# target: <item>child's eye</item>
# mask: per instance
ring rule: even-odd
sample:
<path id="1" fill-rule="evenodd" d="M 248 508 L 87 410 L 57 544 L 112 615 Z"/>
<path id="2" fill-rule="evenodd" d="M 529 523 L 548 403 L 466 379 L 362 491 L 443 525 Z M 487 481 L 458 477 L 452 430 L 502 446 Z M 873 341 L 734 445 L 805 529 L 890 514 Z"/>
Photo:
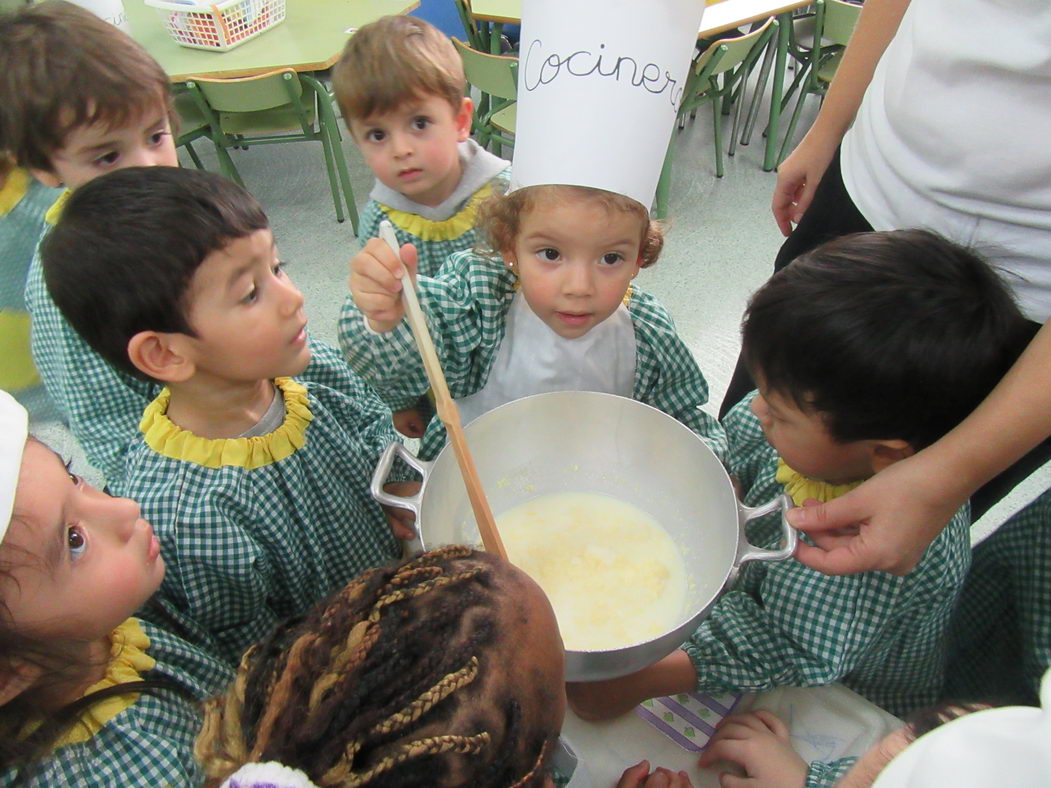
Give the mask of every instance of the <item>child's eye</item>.
<path id="1" fill-rule="evenodd" d="M 366 139 L 372 142 L 382 142 L 386 136 L 384 131 L 377 129 L 372 129 L 367 132 L 365 136 Z"/>
<path id="2" fill-rule="evenodd" d="M 254 303 L 258 296 L 258 287 L 253 285 L 251 289 L 246 296 L 241 299 L 242 303 L 249 304 Z"/>
<path id="3" fill-rule="evenodd" d="M 557 261 L 560 257 L 560 253 L 557 249 L 550 247 L 539 249 L 536 255 L 542 260 L 552 262 Z"/>
<path id="4" fill-rule="evenodd" d="M 272 272 L 275 276 L 279 277 L 284 275 L 284 269 L 287 264 L 285 261 L 277 261 L 272 267 Z"/>
<path id="5" fill-rule="evenodd" d="M 430 123 L 430 119 L 424 116 L 419 116 L 414 118 L 412 122 L 413 128 L 417 130 L 422 130 L 426 128 Z"/>
<path id="6" fill-rule="evenodd" d="M 149 140 L 149 144 L 153 146 L 159 145 L 163 142 L 164 138 L 171 133 L 166 130 L 159 130 L 151 134 Z"/>
<path id="7" fill-rule="evenodd" d="M 111 151 L 95 159 L 95 164 L 99 166 L 111 166 L 119 159 L 119 153 L 115 151 Z"/>
<path id="8" fill-rule="evenodd" d="M 624 260 L 624 256 L 622 254 L 614 252 L 610 252 L 603 255 L 601 259 L 604 264 L 612 266 Z"/>
<path id="9" fill-rule="evenodd" d="M 86 551 L 87 547 L 87 540 L 85 535 L 80 526 L 74 525 L 68 527 L 67 532 L 67 545 L 69 550 L 71 561 L 76 561 L 80 559 Z"/>

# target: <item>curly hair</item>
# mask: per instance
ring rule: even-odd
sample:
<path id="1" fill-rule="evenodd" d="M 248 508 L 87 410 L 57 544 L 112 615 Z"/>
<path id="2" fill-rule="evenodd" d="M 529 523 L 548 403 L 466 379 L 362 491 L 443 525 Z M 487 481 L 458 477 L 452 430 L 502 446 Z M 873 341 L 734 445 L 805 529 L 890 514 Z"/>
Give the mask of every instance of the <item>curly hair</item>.
<path id="1" fill-rule="evenodd" d="M 506 194 L 495 194 L 479 206 L 478 226 L 489 248 L 481 251 L 501 253 L 512 248 L 520 230 L 520 217 L 538 202 L 564 200 L 586 200 L 595 202 L 611 213 L 617 212 L 637 216 L 640 224 L 640 267 L 645 268 L 655 264 L 662 250 L 664 241 L 664 228 L 662 223 L 650 219 L 647 209 L 637 201 L 622 195 L 604 190 L 581 186 L 567 185 L 544 185 L 522 188 Z"/>
<path id="2" fill-rule="evenodd" d="M 216 785 L 246 762 L 275 760 L 303 771 L 320 786 L 529 786 L 539 784 L 548 750 L 560 727 L 540 724 L 543 688 L 508 691 L 519 680 L 496 661 L 505 644 L 505 630 L 498 616 L 506 591 L 509 566 L 488 554 L 455 545 L 418 556 L 396 565 L 369 570 L 304 617 L 280 625 L 269 638 L 246 652 L 231 690 L 206 704 L 204 726 L 197 740 L 196 756 Z"/>

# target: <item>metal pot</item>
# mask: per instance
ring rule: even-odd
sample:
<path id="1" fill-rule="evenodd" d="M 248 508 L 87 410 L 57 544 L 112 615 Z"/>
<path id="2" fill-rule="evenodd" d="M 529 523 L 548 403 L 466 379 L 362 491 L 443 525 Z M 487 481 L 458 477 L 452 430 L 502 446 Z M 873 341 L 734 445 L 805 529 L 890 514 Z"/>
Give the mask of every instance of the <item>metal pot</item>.
<path id="1" fill-rule="evenodd" d="M 783 517 L 791 502 L 784 495 L 760 507 L 746 507 L 737 501 L 731 481 L 718 459 L 696 434 L 664 412 L 628 398 L 593 392 L 553 392 L 525 397 L 489 411 L 466 426 L 465 435 L 495 516 L 532 498 L 563 491 L 610 495 L 645 510 L 667 530 L 682 552 L 688 575 L 687 603 L 680 624 L 657 638 L 606 651 L 566 651 L 567 681 L 599 680 L 626 675 L 658 661 L 682 644 L 703 620 L 721 592 L 733 582 L 740 566 L 746 562 L 784 560 L 793 554 L 798 536 Z M 372 480 L 371 492 L 380 503 L 412 510 L 416 515 L 420 550 L 454 543 L 481 544 L 452 448 L 447 445 L 433 462 L 419 460 L 400 443 L 392 443 L 382 456 Z M 746 521 L 781 509 L 785 546 L 779 550 L 756 549 L 744 537 Z M 411 498 L 389 495 L 382 490 L 396 456 L 423 474 L 421 492 Z"/>

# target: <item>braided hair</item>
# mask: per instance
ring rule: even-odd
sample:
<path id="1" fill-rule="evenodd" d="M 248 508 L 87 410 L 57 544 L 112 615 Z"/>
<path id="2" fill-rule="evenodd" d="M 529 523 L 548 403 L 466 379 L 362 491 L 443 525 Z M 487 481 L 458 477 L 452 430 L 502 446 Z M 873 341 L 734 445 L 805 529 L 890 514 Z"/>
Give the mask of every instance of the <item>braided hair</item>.
<path id="1" fill-rule="evenodd" d="M 561 719 L 545 726 L 539 709 L 552 706 L 537 676 L 520 676 L 507 665 L 511 645 L 499 613 L 515 598 L 511 565 L 467 547 L 451 546 L 422 554 L 396 565 L 369 570 L 305 616 L 286 623 L 244 655 L 234 684 L 225 695 L 208 702 L 195 754 L 216 784 L 248 761 L 277 761 L 303 771 L 319 786 L 409 786 L 420 785 L 533 786 L 541 782 L 545 757 L 559 731 Z"/>

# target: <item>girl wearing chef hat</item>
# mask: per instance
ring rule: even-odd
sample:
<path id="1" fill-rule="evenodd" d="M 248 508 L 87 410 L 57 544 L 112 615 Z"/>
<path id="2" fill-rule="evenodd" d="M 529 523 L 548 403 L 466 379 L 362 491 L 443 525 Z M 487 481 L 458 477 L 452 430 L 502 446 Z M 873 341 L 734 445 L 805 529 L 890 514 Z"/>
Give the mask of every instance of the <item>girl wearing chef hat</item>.
<path id="1" fill-rule="evenodd" d="M 19 779 L 39 785 L 154 785 L 164 782 L 181 785 L 199 782 L 202 776 L 192 757 L 192 741 L 201 720 L 192 702 L 222 689 L 232 676 L 224 664 L 158 628 L 130 616 L 159 586 L 165 569 L 156 538 L 133 501 L 108 497 L 71 472 L 55 453 L 28 435 L 28 412 L 6 392 L 0 390 L 0 785 Z"/>

